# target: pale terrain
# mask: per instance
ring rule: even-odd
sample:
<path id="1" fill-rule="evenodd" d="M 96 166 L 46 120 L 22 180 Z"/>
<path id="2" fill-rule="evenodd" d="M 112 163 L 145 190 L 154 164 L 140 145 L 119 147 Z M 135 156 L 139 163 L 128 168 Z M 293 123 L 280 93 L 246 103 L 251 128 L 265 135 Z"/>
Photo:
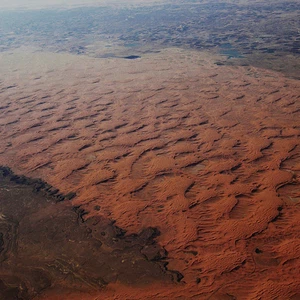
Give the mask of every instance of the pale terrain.
<path id="1" fill-rule="evenodd" d="M 96 57 L 46 51 L 38 47 L 23 47 L 16 49 L 6 50 L 0 53 L 0 165 L 10 167 L 14 173 L 44 180 L 65 194 L 75 191 L 76 197 L 71 200 L 72 205 L 84 210 L 84 221 L 99 216 L 112 220 L 129 235 L 150 227 L 158 228 L 161 234 L 155 240 L 167 252 L 168 269 L 177 271 L 184 276 L 181 280 L 161 284 L 159 280 L 145 287 L 138 284 L 126 284 L 118 281 L 109 283 L 104 289 L 92 287 L 89 292 L 46 289 L 34 299 L 225 299 L 300 299 L 300 240 L 299 236 L 300 166 L 300 82 L 279 72 L 250 66 L 216 64 L 225 58 L 209 51 L 168 47 L 152 52 L 145 51 L 138 59 L 123 59 L 122 55 L 129 55 L 131 50 L 122 50 L 120 57 Z M 297 69 L 293 69 L 292 77 L 296 77 Z"/>

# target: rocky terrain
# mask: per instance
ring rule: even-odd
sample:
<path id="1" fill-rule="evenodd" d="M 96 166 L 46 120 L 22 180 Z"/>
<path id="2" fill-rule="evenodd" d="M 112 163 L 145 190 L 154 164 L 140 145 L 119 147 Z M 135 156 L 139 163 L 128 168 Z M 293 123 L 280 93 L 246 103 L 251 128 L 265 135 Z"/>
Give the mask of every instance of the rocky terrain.
<path id="1" fill-rule="evenodd" d="M 99 290 L 111 282 L 119 281 L 127 284 L 138 285 L 152 283 L 156 281 L 165 282 L 179 281 L 182 277 L 180 273 L 167 270 L 166 251 L 154 243 L 153 239 L 159 235 L 159 231 L 154 228 L 146 228 L 138 234 L 125 235 L 125 231 L 114 225 L 113 221 L 99 216 L 90 218 L 85 222 L 83 217 L 86 213 L 83 209 L 61 201 L 73 198 L 75 194 L 61 195 L 51 186 L 40 180 L 34 180 L 21 176 L 15 176 L 8 168 L 1 168 L 0 195 L 1 204 L 0 227 L 0 261 L 1 265 L 0 278 L 0 299 L 32 299 L 45 291 L 60 290 L 68 294 L 82 294 L 83 292 Z"/>

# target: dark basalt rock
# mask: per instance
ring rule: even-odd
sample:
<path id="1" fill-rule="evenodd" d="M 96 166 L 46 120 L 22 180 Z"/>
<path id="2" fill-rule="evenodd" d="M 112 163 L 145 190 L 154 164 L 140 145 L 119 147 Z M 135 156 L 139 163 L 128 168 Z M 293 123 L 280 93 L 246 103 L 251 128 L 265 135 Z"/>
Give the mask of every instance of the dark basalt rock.
<path id="1" fill-rule="evenodd" d="M 74 290 L 89 291 L 102 289 L 109 283 L 117 280 L 125 284 L 137 285 L 150 283 L 155 281 L 170 282 L 180 281 L 183 277 L 180 273 L 167 268 L 167 252 L 155 242 L 155 238 L 161 233 L 155 228 L 147 228 L 136 234 L 126 235 L 126 231 L 115 225 L 116 220 L 110 220 L 103 216 L 88 217 L 88 212 L 83 207 L 77 206 L 72 207 L 70 202 L 59 202 L 64 198 L 69 199 L 70 195 L 63 196 L 59 191 L 43 181 L 15 175 L 7 168 L 0 167 L 0 201 L 1 205 L 0 218 L 0 299 L 21 299 L 28 300 L 40 295 L 45 291 L 63 287 Z"/>
<path id="2" fill-rule="evenodd" d="M 3 234 L 4 233 L 0 232 L 0 254 L 4 249 L 4 243 Z"/>
<path id="3" fill-rule="evenodd" d="M 64 196 L 65 198 L 66 199 L 71 200 L 76 197 L 76 193 L 75 192 L 71 192 L 69 193 Z"/>
<path id="4" fill-rule="evenodd" d="M 159 236 L 160 235 L 160 231 L 156 228 L 150 227 L 145 229 L 140 233 L 140 237 L 144 239 L 145 240 L 149 241 Z"/>
<path id="5" fill-rule="evenodd" d="M 27 176 L 13 174 L 13 173 L 10 168 L 6 167 L 0 166 L 0 176 L 5 177 L 9 177 L 9 180 L 17 184 L 26 185 L 31 187 L 33 191 L 33 192 L 37 193 L 41 192 L 46 196 L 51 196 L 55 198 L 57 202 L 60 202 L 66 200 L 64 199 L 71 200 L 76 197 L 76 193 L 75 192 L 71 192 L 65 195 L 59 193 L 59 190 L 53 187 L 49 184 L 40 179 L 36 179 L 25 177 Z"/>
<path id="6" fill-rule="evenodd" d="M 163 248 L 162 248 L 155 244 L 151 245 L 146 245 L 141 251 L 142 255 L 143 253 L 147 259 L 147 260 L 152 261 L 160 261 L 166 258 L 167 256 L 167 251 Z"/>

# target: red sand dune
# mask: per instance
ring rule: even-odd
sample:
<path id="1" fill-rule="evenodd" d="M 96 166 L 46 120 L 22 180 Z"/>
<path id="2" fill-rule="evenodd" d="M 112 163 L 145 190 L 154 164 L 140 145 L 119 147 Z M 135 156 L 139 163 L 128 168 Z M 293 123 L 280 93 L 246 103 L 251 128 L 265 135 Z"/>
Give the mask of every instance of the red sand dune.
<path id="1" fill-rule="evenodd" d="M 139 60 L 97 59 L 46 53 L 0 53 L 2 69 L 0 80 L 0 138 L 0 165 L 8 165 L 15 173 L 41 178 L 65 193 L 75 191 L 78 196 L 72 201 L 89 212 L 88 217 L 99 214 L 115 220 L 117 225 L 131 232 L 137 232 L 146 227 L 158 227 L 161 232 L 158 242 L 168 251 L 169 267 L 182 273 L 185 277 L 179 284 L 141 288 L 113 284 L 95 296 L 67 295 L 71 299 L 300 299 L 300 240 L 299 236 L 300 164 L 299 140 L 300 130 L 300 81 L 287 78 L 278 73 L 250 67 L 215 66 L 213 57 L 203 53 L 173 49 L 156 54 L 150 54 Z M 43 299 L 64 299 L 48 294 Z M 94 209 L 99 204 L 100 211 Z"/>

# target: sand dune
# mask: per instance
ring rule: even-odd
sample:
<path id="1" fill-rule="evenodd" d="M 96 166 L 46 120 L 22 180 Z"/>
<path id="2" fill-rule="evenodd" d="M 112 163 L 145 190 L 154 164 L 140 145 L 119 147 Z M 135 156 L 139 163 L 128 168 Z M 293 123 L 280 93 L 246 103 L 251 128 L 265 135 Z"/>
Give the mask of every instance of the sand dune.
<path id="1" fill-rule="evenodd" d="M 173 286 L 142 289 L 125 286 L 120 283 L 111 284 L 97 299 L 174 299 L 175 295 L 179 299 L 298 299 L 300 295 L 299 223 L 300 171 L 299 137 L 300 133 L 300 81 L 287 78 L 278 73 L 251 67 L 215 66 L 216 58 L 206 53 L 181 50 L 174 48 L 134 60 L 114 59 L 96 59 L 60 54 L 24 51 L 7 52 L 1 53 L 0 102 L 0 165 L 8 165 L 15 173 L 41 178 L 65 193 L 77 192 L 71 203 L 87 211 L 86 219 L 99 215 L 116 221 L 116 225 L 127 230 L 129 234 L 150 226 L 159 228 L 161 235 L 156 240 L 168 253 L 169 268 L 181 272 L 185 278 Z"/>

